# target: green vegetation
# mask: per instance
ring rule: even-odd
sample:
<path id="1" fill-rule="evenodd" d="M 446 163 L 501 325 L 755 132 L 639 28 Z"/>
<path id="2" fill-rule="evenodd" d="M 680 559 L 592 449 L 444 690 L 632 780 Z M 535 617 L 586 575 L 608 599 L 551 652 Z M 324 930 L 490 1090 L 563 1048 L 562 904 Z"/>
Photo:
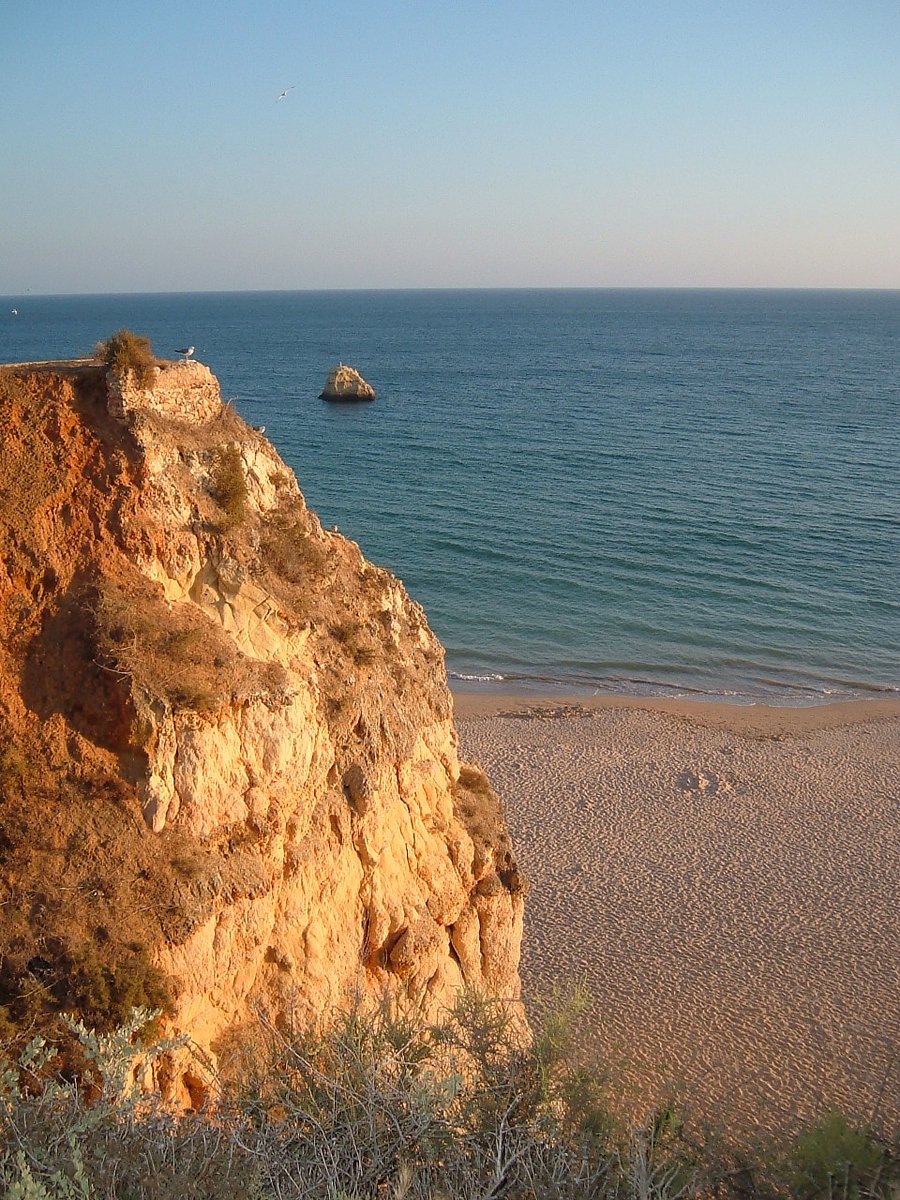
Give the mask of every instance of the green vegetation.
<path id="1" fill-rule="evenodd" d="M 0 969 L 0 1019 L 8 1037 L 23 1028 L 47 1028 L 49 1020 L 63 1012 L 77 1012 L 88 1022 L 104 1032 L 114 1029 L 127 1019 L 133 1008 L 144 1006 L 172 1012 L 170 982 L 164 974 L 150 963 L 146 948 L 139 945 L 120 949 L 114 961 L 102 960 L 92 945 L 77 947 L 65 944 L 59 939 L 50 939 L 42 954 L 33 955 L 23 970 L 17 970 L 15 960 L 5 960 Z"/>
<path id="2" fill-rule="evenodd" d="M 852 1125 L 842 1113 L 832 1110 L 820 1122 L 802 1131 L 796 1142 L 791 1158 L 793 1192 L 802 1197 L 834 1196 L 852 1199 L 873 1194 L 872 1181 L 879 1177 L 885 1164 L 883 1151 L 866 1129 Z M 895 1179 L 895 1189 L 900 1183 L 900 1179 Z"/>
<path id="3" fill-rule="evenodd" d="M 98 343 L 95 350 L 96 357 L 107 364 L 110 368 L 123 377 L 130 374 L 135 384 L 143 389 L 153 387 L 157 373 L 156 361 L 149 338 L 126 329 L 120 329 L 107 340 Z"/>
<path id="4" fill-rule="evenodd" d="M 248 494 L 242 459 L 238 447 L 232 444 L 218 448 L 214 453 L 210 477 L 210 493 L 226 516 L 226 528 L 231 527 L 243 520 L 246 515 L 246 505 Z"/>
<path id="5" fill-rule="evenodd" d="M 254 1197 L 258 1200 L 307 1197 L 311 1200 L 580 1200 L 681 1200 L 715 1197 L 719 1200 L 892 1200 L 900 1183 L 897 1156 L 867 1132 L 833 1113 L 765 1161 L 688 1137 L 670 1105 L 653 1114 L 643 1129 L 626 1128 L 613 1116 L 603 1075 L 571 1065 L 572 1024 L 557 1012 L 528 1046 L 522 1044 L 504 1006 L 467 995 L 441 1026 L 418 1026 L 389 1012 L 341 1014 L 328 1034 L 288 1036 L 265 1027 L 254 1045 L 245 1045 L 213 1108 L 182 1114 L 137 1087 L 149 1064 L 186 1051 L 187 1038 L 144 1047 L 137 1034 L 155 1014 L 137 1010 L 119 1031 L 99 1036 L 74 1019 L 67 1023 L 80 1044 L 84 1066 L 77 1084 L 56 1071 L 55 1050 L 37 1037 L 16 1060 L 0 1064 L 0 1181 L 6 1197 L 60 1200 Z"/>

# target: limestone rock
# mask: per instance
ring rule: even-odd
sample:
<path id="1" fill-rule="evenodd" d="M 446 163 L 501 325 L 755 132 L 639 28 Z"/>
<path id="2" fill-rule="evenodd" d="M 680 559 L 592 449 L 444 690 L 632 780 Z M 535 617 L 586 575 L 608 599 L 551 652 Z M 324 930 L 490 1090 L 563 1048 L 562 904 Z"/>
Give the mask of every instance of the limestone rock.
<path id="1" fill-rule="evenodd" d="M 335 401 L 370 401 L 375 399 L 376 392 L 361 376 L 355 369 L 347 365 L 340 363 L 329 372 L 320 399 Z"/>
<path id="2" fill-rule="evenodd" d="M 15 1017 L 19 996 L 33 997 L 32 962 L 51 978 L 82 958 L 113 979 L 121 964 L 140 973 L 150 1000 L 159 978 L 170 981 L 170 1027 L 186 1030 L 211 1059 L 261 1012 L 275 1023 L 326 1021 L 336 1005 L 391 996 L 402 1010 L 438 1019 L 465 985 L 517 1002 L 524 893 L 497 798 L 480 769 L 460 763 L 441 646 L 398 579 L 366 561 L 356 544 L 322 528 L 275 449 L 220 401 L 217 382 L 201 364 L 189 362 L 161 370 L 158 390 L 122 395 L 97 365 L 0 369 L 0 536 L 7 551 L 0 563 L 0 785 L 4 794 L 4 840 L 0 847 L 0 1000 Z M 167 1086 L 176 1097 L 197 1093 L 196 1066 L 173 1064 Z"/>

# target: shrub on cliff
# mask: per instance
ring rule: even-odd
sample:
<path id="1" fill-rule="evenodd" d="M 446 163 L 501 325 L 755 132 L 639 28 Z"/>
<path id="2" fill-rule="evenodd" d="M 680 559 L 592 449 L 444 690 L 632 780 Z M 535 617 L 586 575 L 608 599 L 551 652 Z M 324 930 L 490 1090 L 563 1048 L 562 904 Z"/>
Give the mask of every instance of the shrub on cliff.
<path id="1" fill-rule="evenodd" d="M 236 445 L 231 444 L 217 449 L 214 453 L 210 477 L 210 494 L 226 515 L 226 527 L 232 526 L 242 520 L 246 514 L 246 504 L 248 493 L 240 451 Z"/>
<path id="2" fill-rule="evenodd" d="M 102 958 L 91 944 L 73 947 L 51 938 L 41 954 L 33 954 L 24 964 L 16 954 L 6 956 L 0 968 L 0 994 L 7 1037 L 21 1039 L 23 1030 L 39 1028 L 46 1032 L 62 1012 L 76 1012 L 91 1025 L 105 1032 L 114 1029 L 126 1019 L 134 1007 L 153 1007 L 170 1014 L 174 1011 L 172 982 L 150 962 L 146 946 L 115 947 Z"/>
<path id="3" fill-rule="evenodd" d="M 157 373 L 156 361 L 149 338 L 126 329 L 122 329 L 114 333 L 108 340 L 97 343 L 96 356 L 122 377 L 130 375 L 136 385 L 142 388 L 149 388 L 153 386 Z"/>

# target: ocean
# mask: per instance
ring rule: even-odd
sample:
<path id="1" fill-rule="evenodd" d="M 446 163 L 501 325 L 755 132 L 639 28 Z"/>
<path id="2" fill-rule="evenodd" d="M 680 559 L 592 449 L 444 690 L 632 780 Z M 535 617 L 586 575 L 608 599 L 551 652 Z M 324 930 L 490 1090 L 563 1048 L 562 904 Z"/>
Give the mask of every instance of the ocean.
<path id="1" fill-rule="evenodd" d="M 242 416 L 265 429 L 298 478 L 311 507 L 402 578 L 447 649 L 448 670 L 456 686 L 549 692 L 665 694 L 793 704 L 900 692 L 900 292 L 825 291 L 479 290 L 472 291 L 215 293 L 5 298 L 0 301 L 0 362 L 80 356 L 121 326 L 148 335 L 162 358 L 192 342 Z M 379 392 L 375 404 L 333 406 L 317 399 L 328 369 L 339 360 L 354 365 Z"/>

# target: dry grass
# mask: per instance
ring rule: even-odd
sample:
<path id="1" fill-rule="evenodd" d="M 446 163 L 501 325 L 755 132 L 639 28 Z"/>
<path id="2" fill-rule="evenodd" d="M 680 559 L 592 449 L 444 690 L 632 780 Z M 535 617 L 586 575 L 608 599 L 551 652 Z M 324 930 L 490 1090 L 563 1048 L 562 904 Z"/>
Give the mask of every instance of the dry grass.
<path id="1" fill-rule="evenodd" d="M 136 417 L 147 437 L 162 445 L 175 446 L 184 451 L 215 451 L 227 444 L 237 446 L 250 441 L 254 435 L 232 405 L 226 402 L 213 418 L 203 423 L 184 421 L 149 410 L 142 410 Z"/>
<path id="2" fill-rule="evenodd" d="M 135 1039 L 140 1013 L 117 1035 L 100 1039 L 75 1024 L 84 1060 L 79 1086 L 55 1075 L 52 1049 L 36 1044 L 3 1071 L 4 1120 L 0 1128 L 0 1182 L 17 1200 L 113 1200 L 207 1200 L 243 1196 L 264 1200 L 675 1200 L 892 1200 L 900 1183 L 896 1150 L 878 1143 L 863 1126 L 834 1113 L 763 1154 L 686 1136 L 677 1110 L 669 1105 L 652 1114 L 643 1128 L 623 1128 L 610 1107 L 603 1071 L 572 1066 L 571 1053 L 577 1009 L 556 1012 L 528 1047 L 515 1041 L 504 1006 L 469 995 L 437 1026 L 419 1026 L 388 1011 L 338 1014 L 328 1034 L 285 1034 L 261 1027 L 253 1045 L 244 1044 L 239 1071 L 221 1090 L 216 1109 L 177 1115 L 131 1083 L 135 1066 L 163 1058 L 170 1044 L 146 1047 Z"/>
<path id="3" fill-rule="evenodd" d="M 269 515 L 261 535 L 260 560 L 267 570 L 285 583 L 314 589 L 319 578 L 327 566 L 329 556 L 322 540 L 313 535 L 309 516 L 296 504 L 287 505 Z"/>
<path id="4" fill-rule="evenodd" d="M 257 663 L 243 655 L 224 631 L 212 618 L 192 604 L 174 605 L 167 602 L 137 575 L 130 586 L 104 585 L 95 607 L 97 649 L 99 660 L 110 670 L 130 679 L 153 695 L 164 698 L 173 708 L 208 713 L 224 702 L 262 691 L 277 691 L 284 683 L 284 670 L 276 663 Z"/>
<path id="5" fill-rule="evenodd" d="M 170 1010 L 174 984 L 151 965 L 148 948 L 160 935 L 159 923 L 151 913 L 156 903 L 173 915 L 177 901 L 166 862 L 178 839 L 153 842 L 141 824 L 136 802 L 124 784 L 95 772 L 55 777 L 39 749 L 20 744 L 3 752 L 0 764 L 0 1009 L 2 1036 L 23 1039 L 36 1030 L 59 1032 L 59 1014 L 64 1011 L 80 1011 L 98 1028 L 109 1029 L 120 1023 L 135 1004 Z"/>
<path id="6" fill-rule="evenodd" d="M 247 505 L 248 493 L 242 458 L 237 445 L 229 444 L 218 448 L 214 451 L 210 477 L 210 494 L 225 514 L 225 528 L 229 528 L 243 521 L 247 514 Z"/>
<path id="7" fill-rule="evenodd" d="M 123 377 L 130 376 L 136 385 L 142 388 L 151 388 L 156 380 L 157 366 L 149 338 L 122 328 L 105 341 L 99 342 L 95 348 L 95 357 L 106 363 L 113 371 Z"/>
<path id="8" fill-rule="evenodd" d="M 453 789 L 454 810 L 472 839 L 475 849 L 475 873 L 479 876 L 490 863 L 503 886 L 515 893 L 527 890 L 527 882 L 517 867 L 499 796 L 491 787 L 484 769 L 477 762 L 461 763 L 459 779 Z M 485 888 L 490 886 L 490 881 L 483 881 Z"/>
<path id="9" fill-rule="evenodd" d="M 369 666 L 376 662 L 380 657 L 373 641 L 367 634 L 362 624 L 357 621 L 348 619 L 329 626 L 329 633 L 334 640 L 350 658 L 355 666 Z"/>

